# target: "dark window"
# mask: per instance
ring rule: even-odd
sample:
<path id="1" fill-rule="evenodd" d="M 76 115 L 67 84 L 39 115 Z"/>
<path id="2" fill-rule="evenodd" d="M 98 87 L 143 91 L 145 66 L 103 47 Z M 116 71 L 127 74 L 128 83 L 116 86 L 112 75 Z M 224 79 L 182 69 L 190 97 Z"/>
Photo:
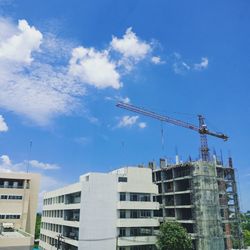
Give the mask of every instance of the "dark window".
<path id="1" fill-rule="evenodd" d="M 120 193 L 120 201 L 126 201 L 126 193 L 122 193 L 124 192 Z"/>
<path id="2" fill-rule="evenodd" d="M 138 201 L 139 199 L 139 195 L 136 193 L 131 193 L 130 196 L 130 201 Z"/>
<path id="3" fill-rule="evenodd" d="M 126 211 L 124 210 L 120 210 L 120 218 L 126 218 Z"/>
<path id="4" fill-rule="evenodd" d="M 127 177 L 118 177 L 118 182 L 127 182 Z"/>
<path id="5" fill-rule="evenodd" d="M 119 237 L 123 237 L 126 236 L 126 229 L 124 228 L 120 228 L 119 231 Z"/>

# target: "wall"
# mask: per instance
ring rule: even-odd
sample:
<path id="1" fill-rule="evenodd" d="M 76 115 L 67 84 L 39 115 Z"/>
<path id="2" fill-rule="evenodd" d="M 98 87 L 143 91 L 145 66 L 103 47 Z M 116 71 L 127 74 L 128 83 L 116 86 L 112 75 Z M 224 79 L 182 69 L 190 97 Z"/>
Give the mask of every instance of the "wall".
<path id="1" fill-rule="evenodd" d="M 116 249 L 116 238 L 117 236 L 116 227 L 117 209 L 116 211 L 117 197 L 117 178 L 115 175 L 107 174 L 93 173 L 89 175 L 89 179 L 82 182 L 82 195 L 81 202 L 80 219 L 79 242 L 79 249 L 97 250 L 98 249 L 107 250 Z"/>

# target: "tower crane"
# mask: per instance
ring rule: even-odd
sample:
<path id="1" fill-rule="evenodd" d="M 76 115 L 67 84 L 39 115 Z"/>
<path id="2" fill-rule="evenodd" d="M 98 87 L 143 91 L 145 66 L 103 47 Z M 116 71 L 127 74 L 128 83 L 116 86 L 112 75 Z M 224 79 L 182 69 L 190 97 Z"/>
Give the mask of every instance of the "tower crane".
<path id="1" fill-rule="evenodd" d="M 128 110 L 133 112 L 159 120 L 163 122 L 170 123 L 174 125 L 179 126 L 196 131 L 200 134 L 200 139 L 201 145 L 200 150 L 202 161 L 209 161 L 209 151 L 207 139 L 207 135 L 213 136 L 225 140 L 223 141 L 227 141 L 229 137 L 226 135 L 222 133 L 218 132 L 214 132 L 208 129 L 206 123 L 205 124 L 205 119 L 202 115 L 198 115 L 199 125 L 199 126 L 194 125 L 190 123 L 186 122 L 163 115 L 135 106 L 134 105 L 122 102 L 118 102 L 116 105 L 117 107 Z"/>

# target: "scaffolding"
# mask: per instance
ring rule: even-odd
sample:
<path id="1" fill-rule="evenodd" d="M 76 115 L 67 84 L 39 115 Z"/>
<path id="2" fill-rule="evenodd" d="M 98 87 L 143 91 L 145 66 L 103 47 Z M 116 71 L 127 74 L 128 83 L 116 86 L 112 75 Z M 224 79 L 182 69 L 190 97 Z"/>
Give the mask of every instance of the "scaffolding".
<path id="1" fill-rule="evenodd" d="M 235 175 L 235 170 L 229 160 L 229 166 L 222 166 L 218 160 L 207 162 L 201 161 L 197 161 L 174 164 L 168 164 L 161 158 L 160 165 L 160 169 L 153 169 L 153 180 L 158 185 L 159 193 L 157 200 L 162 205 L 158 216 L 165 220 L 175 220 L 181 223 L 186 229 L 193 239 L 194 249 L 199 250 L 231 250 L 235 245 L 239 248 L 243 248 L 242 234 L 240 226 L 240 213 Z"/>

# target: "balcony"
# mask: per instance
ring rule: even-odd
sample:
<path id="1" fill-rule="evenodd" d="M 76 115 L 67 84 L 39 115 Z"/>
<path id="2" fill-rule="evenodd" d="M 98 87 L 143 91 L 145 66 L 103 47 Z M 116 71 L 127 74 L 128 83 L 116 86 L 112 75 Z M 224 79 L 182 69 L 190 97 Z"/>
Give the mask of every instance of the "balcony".
<path id="1" fill-rule="evenodd" d="M 77 228 L 65 226 L 63 228 L 63 236 L 70 239 L 78 241 L 79 237 L 79 229 Z"/>
<path id="2" fill-rule="evenodd" d="M 65 204 L 77 204 L 81 202 L 81 192 L 77 192 L 75 193 L 66 195 L 65 198 Z"/>
<path id="3" fill-rule="evenodd" d="M 64 220 L 69 221 L 78 221 L 79 223 L 80 217 L 80 210 L 78 209 L 74 210 L 65 210 L 64 216 Z"/>

